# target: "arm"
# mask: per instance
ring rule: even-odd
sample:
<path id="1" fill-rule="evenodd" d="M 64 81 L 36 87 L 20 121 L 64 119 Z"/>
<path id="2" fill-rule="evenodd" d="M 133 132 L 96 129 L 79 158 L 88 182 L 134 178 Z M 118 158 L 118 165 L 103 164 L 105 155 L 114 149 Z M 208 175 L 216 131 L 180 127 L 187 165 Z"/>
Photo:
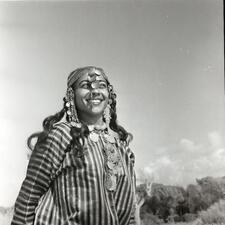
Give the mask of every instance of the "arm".
<path id="1" fill-rule="evenodd" d="M 66 146 L 69 142 L 68 137 L 66 140 L 66 135 L 64 135 L 61 127 L 56 127 L 49 133 L 45 141 L 36 147 L 33 151 L 28 165 L 27 172 L 25 179 L 22 184 L 20 191 L 15 203 L 13 219 L 11 225 L 32 225 L 34 221 L 35 215 L 35 210 L 41 197 L 48 189 L 53 178 L 63 159 L 64 153 Z"/>

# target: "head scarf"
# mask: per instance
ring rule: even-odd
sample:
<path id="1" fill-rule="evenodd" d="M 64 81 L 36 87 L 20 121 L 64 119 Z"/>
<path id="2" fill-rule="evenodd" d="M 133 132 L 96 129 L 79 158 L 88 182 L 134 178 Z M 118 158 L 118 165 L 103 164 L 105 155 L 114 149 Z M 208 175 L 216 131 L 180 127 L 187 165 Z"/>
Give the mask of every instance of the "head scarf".
<path id="1" fill-rule="evenodd" d="M 68 77 L 67 82 L 67 86 L 68 88 L 72 86 L 80 77 L 86 74 L 93 74 L 102 75 L 107 82 L 108 80 L 108 78 L 105 73 L 103 69 L 92 66 L 89 66 L 85 67 L 79 68 L 70 73 L 70 75 Z"/>

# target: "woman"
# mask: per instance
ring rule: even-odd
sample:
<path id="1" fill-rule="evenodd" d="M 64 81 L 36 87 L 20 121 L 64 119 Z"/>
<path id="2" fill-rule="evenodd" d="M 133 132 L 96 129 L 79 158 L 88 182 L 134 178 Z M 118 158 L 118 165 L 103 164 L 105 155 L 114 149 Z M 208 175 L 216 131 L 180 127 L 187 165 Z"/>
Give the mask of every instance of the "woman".
<path id="1" fill-rule="evenodd" d="M 31 149 L 31 140 L 36 137 L 38 138 L 30 159 L 26 176 L 16 201 L 12 225 L 26 224 L 43 225 L 126 225 L 135 224 L 135 183 L 133 166 L 134 162 L 134 156 L 128 146 L 131 136 L 123 127 L 119 126 L 117 122 L 116 105 L 116 97 L 113 88 L 103 70 L 100 68 L 90 66 L 88 67 L 78 68 L 69 75 L 67 85 L 67 91 L 63 109 L 58 113 L 45 119 L 43 123 L 43 132 L 37 134 L 33 134 L 28 140 L 28 145 Z"/>

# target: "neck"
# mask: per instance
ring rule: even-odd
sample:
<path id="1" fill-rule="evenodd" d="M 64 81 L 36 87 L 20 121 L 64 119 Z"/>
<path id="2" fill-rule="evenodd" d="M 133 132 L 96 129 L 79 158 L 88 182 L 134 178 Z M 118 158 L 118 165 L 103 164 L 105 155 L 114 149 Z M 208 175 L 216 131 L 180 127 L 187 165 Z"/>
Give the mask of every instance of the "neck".
<path id="1" fill-rule="evenodd" d="M 104 121 L 103 123 L 102 115 L 91 116 L 83 114 L 79 116 L 79 120 L 85 124 L 88 125 L 101 125 L 99 126 L 103 125 Z"/>

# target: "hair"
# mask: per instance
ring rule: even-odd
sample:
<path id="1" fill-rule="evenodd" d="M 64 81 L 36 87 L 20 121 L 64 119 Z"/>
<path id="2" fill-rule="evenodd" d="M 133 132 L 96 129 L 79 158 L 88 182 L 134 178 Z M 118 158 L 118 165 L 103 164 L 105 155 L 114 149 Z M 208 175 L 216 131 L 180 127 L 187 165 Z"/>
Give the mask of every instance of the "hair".
<path id="1" fill-rule="evenodd" d="M 110 111 L 111 109 L 111 118 L 110 123 L 109 125 L 111 129 L 117 133 L 118 133 L 119 137 L 121 141 L 128 142 L 132 140 L 133 138 L 132 134 L 127 132 L 122 126 L 118 124 L 117 118 L 116 105 L 117 104 L 116 99 L 116 95 L 113 90 L 113 86 L 109 83 L 108 84 L 110 94 L 110 98 L 112 101 L 110 105 L 111 106 Z"/>
<path id="2" fill-rule="evenodd" d="M 67 107 L 66 106 L 66 99 L 64 98 L 64 102 L 63 109 L 55 114 L 48 117 L 44 119 L 43 124 L 42 122 L 43 131 L 34 133 L 29 136 L 27 140 L 27 144 L 30 150 L 32 151 L 35 147 L 44 142 L 47 137 L 49 133 L 53 128 L 56 123 L 62 120 L 62 119 L 65 115 L 66 114 L 66 120 L 69 121 L 68 115 L 66 113 Z M 116 95 L 113 90 L 113 86 L 110 84 L 108 80 L 107 81 L 108 88 L 109 94 L 109 98 L 111 99 L 110 103 L 111 109 L 110 108 L 111 118 L 110 123 L 109 125 L 112 130 L 118 134 L 120 140 L 124 142 L 126 144 L 128 144 L 133 138 L 132 134 L 127 132 L 122 126 L 118 124 L 117 118 L 116 107 Z M 89 134 L 89 130 L 87 126 L 83 123 L 81 123 L 81 127 L 80 128 L 76 127 L 71 127 L 70 132 L 72 139 L 68 147 L 67 146 L 67 151 L 70 151 L 71 149 L 75 149 L 78 156 L 82 156 L 85 149 L 84 148 L 84 138 L 88 136 Z M 34 146 L 31 143 L 33 139 L 37 139 L 37 140 Z"/>

